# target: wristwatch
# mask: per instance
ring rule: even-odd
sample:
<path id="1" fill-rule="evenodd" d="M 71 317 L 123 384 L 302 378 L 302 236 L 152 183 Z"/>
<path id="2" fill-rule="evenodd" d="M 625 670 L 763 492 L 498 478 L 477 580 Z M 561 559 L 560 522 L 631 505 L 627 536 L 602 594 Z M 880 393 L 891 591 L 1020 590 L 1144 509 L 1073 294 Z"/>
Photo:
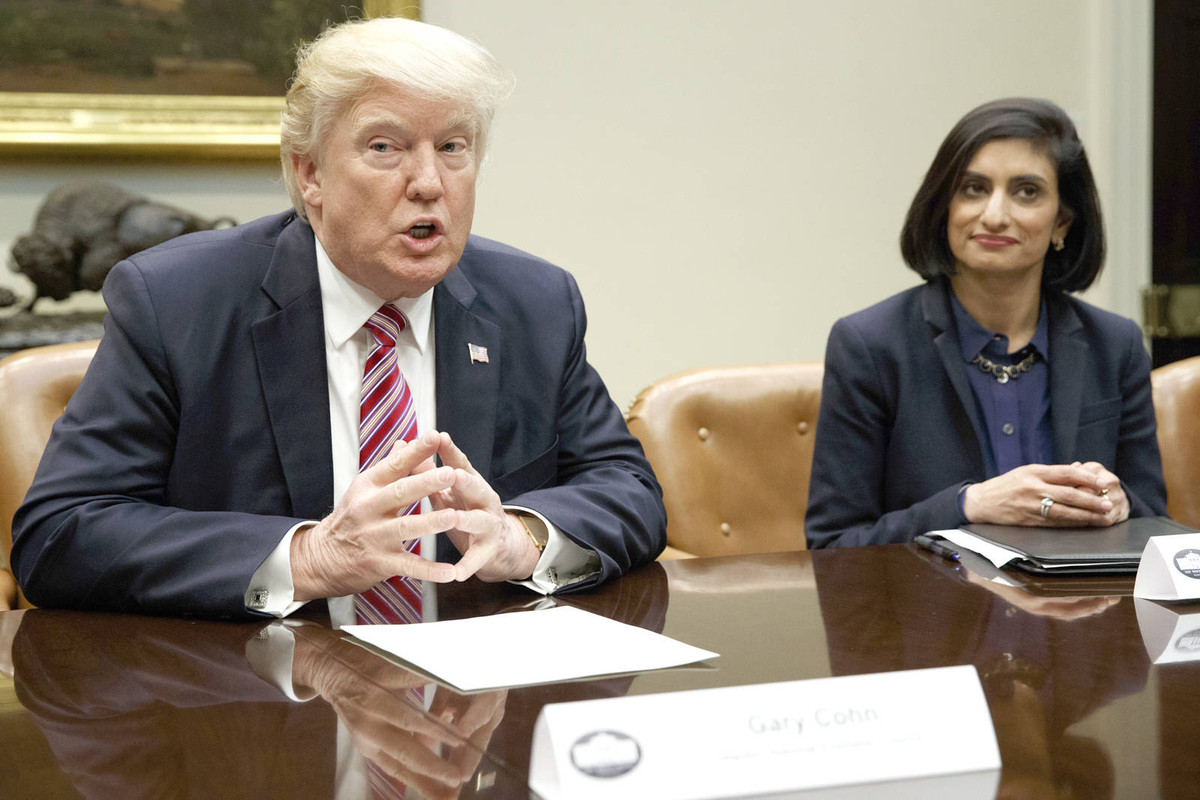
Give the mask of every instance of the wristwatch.
<path id="1" fill-rule="evenodd" d="M 538 518 L 523 514 L 515 513 L 514 514 L 539 552 L 543 552 L 548 542 L 549 536 L 546 526 Z"/>

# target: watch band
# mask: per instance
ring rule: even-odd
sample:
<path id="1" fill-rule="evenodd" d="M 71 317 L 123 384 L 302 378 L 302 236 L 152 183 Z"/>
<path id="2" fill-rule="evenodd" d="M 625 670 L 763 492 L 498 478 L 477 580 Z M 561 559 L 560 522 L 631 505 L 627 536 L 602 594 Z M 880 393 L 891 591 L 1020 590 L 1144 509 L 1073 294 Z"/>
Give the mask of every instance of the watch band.
<path id="1" fill-rule="evenodd" d="M 546 546 L 548 542 L 549 535 L 542 524 L 536 526 L 542 535 L 536 534 L 533 527 L 529 524 L 527 515 L 519 514 L 514 514 L 539 552 L 544 552 Z"/>

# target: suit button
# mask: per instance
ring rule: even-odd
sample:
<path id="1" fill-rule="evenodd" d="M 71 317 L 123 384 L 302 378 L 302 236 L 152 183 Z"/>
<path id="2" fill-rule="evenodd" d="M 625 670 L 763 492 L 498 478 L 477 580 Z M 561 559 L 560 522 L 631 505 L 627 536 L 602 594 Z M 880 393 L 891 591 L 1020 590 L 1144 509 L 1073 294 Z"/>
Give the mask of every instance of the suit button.
<path id="1" fill-rule="evenodd" d="M 1015 428 L 1011 423 L 1005 423 L 1002 427 L 1002 432 L 1006 435 L 1013 435 Z"/>

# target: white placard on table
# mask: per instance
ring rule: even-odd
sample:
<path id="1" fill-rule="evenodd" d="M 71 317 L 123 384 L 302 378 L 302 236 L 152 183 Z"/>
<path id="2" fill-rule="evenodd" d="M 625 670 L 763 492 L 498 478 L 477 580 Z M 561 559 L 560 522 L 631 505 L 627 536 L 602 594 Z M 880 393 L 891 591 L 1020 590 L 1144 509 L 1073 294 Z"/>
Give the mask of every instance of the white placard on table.
<path id="1" fill-rule="evenodd" d="M 1134 596 L 1152 600 L 1191 600 L 1200 599 L 1200 532 L 1174 535 L 1154 536 L 1148 540 L 1141 557 L 1134 586 Z"/>
<path id="2" fill-rule="evenodd" d="M 921 797 L 994 798 L 999 779 L 1000 755 L 985 697 L 975 668 L 969 665 L 550 704 L 542 709 L 535 728 L 530 766 L 530 787 L 548 800 L 651 797 L 661 800 L 695 800 L 762 795 L 801 790 L 867 784 L 877 791 L 881 782 L 902 782 Z"/>

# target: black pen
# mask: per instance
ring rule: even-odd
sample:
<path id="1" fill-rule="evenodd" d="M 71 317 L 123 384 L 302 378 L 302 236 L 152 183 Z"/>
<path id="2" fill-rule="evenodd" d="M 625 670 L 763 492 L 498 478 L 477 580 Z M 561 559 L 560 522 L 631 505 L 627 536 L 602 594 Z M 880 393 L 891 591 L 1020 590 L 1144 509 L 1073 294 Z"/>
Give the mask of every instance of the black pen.
<path id="1" fill-rule="evenodd" d="M 947 560 L 958 562 L 960 559 L 959 553 L 954 549 L 945 543 L 946 540 L 939 536 L 936 537 L 925 534 L 915 536 L 915 541 L 918 546 Z"/>

